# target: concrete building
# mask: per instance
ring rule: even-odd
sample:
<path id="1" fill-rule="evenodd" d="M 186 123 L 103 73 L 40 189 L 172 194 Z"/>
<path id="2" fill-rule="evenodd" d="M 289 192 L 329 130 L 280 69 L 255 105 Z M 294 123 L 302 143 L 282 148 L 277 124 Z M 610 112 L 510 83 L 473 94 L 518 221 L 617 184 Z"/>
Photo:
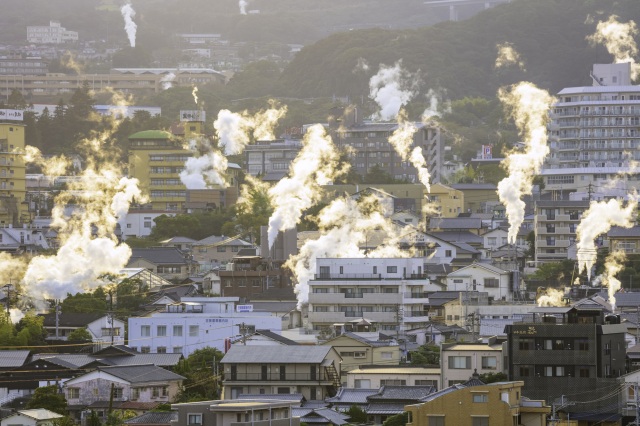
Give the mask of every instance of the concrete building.
<path id="1" fill-rule="evenodd" d="M 48 72 L 48 64 L 41 58 L 31 58 L 4 58 L 0 59 L 0 74 L 5 75 L 46 75 Z"/>
<path id="2" fill-rule="evenodd" d="M 583 214 L 589 207 L 589 201 L 551 200 L 541 200 L 536 202 L 535 207 L 534 227 L 535 235 L 535 260 L 537 264 L 567 259 L 568 257 L 568 249 L 576 240 L 576 231 Z"/>
<path id="3" fill-rule="evenodd" d="M 503 358 L 503 345 L 494 339 L 490 339 L 489 343 L 466 343 L 460 344 L 456 343 L 443 345 L 441 351 L 441 364 L 442 370 L 440 389 L 459 383 L 464 383 L 470 379 L 473 374 L 488 374 L 503 373 L 505 369 Z"/>
<path id="4" fill-rule="evenodd" d="M 175 216 L 176 211 L 157 210 L 135 210 L 131 209 L 127 214 L 121 224 L 122 237 L 123 241 L 130 237 L 148 237 L 155 225 L 154 219 L 162 215 L 171 216 Z"/>
<path id="5" fill-rule="evenodd" d="M 19 410 L 11 415 L 1 419 L 2 423 L 8 425 L 31 426 L 54 426 L 63 416 L 55 412 L 41 408 L 37 409 Z"/>
<path id="6" fill-rule="evenodd" d="M 231 262 L 226 264 L 226 269 L 218 271 L 221 283 L 221 294 L 226 297 L 235 296 L 244 301 L 252 301 L 256 299 L 287 300 L 295 300 L 294 288 L 291 271 L 282 267 L 283 262 L 273 262 L 260 256 L 250 255 L 248 256 L 236 256 Z"/>
<path id="7" fill-rule="evenodd" d="M 29 43 L 42 44 L 60 44 L 74 42 L 78 42 L 78 32 L 68 30 L 60 25 L 62 23 L 55 21 L 50 21 L 49 26 L 27 26 L 27 40 Z"/>
<path id="8" fill-rule="evenodd" d="M 238 297 L 183 297 L 180 303 L 166 305 L 165 311 L 152 313 L 146 316 L 129 318 L 128 325 L 129 344 L 144 353 L 182 353 L 185 357 L 198 349 L 206 347 L 214 347 L 220 350 L 225 350 L 225 341 L 237 336 L 251 334 L 257 329 L 262 329 L 266 328 L 276 332 L 280 330 L 282 322 L 280 318 L 267 312 L 252 312 L 241 305 L 235 306 L 238 301 Z"/>
<path id="9" fill-rule="evenodd" d="M 315 278 L 309 282 L 309 328 L 317 331 L 330 329 L 335 323 L 345 323 L 358 317 L 377 324 L 380 331 L 400 331 L 425 325 L 429 320 L 424 305 L 429 301 L 425 293 L 429 288 L 429 281 L 423 270 L 423 258 L 343 258 L 341 259 L 317 259 L 317 268 Z M 398 315 L 399 309 L 402 314 Z"/>
<path id="10" fill-rule="evenodd" d="M 272 141 L 257 141 L 253 144 L 247 145 L 245 149 L 245 156 L 246 160 L 245 171 L 253 176 L 261 176 L 263 180 L 269 181 L 278 180 L 288 174 L 291 162 L 295 159 L 302 147 L 302 144 L 300 140 L 277 139 Z"/>
<path id="11" fill-rule="evenodd" d="M 366 175 L 372 167 L 378 166 L 395 179 L 418 183 L 417 169 L 408 161 L 403 161 L 389 142 L 388 139 L 398 127 L 397 122 L 365 122 L 356 107 L 350 107 L 344 110 L 338 108 L 334 110 L 327 126 L 333 141 L 339 148 L 354 151 L 351 159 L 352 169 L 362 176 Z M 431 182 L 436 183 L 440 182 L 444 159 L 444 148 L 439 128 L 428 126 L 422 123 L 414 123 L 417 129 L 411 148 L 420 147 L 427 162 L 427 166 L 431 174 Z"/>
<path id="12" fill-rule="evenodd" d="M 362 333 L 346 332 L 325 342 L 322 344 L 333 347 L 340 355 L 342 359 L 341 368 L 343 374 L 357 368 L 362 365 L 398 365 L 404 356 L 401 346 L 395 341 L 378 341 L 379 333 Z M 347 378 L 343 376 L 343 381 Z"/>
<path id="13" fill-rule="evenodd" d="M 91 336 L 96 348 L 101 348 L 112 345 L 120 345 L 124 344 L 125 326 L 124 322 L 103 313 L 63 313 L 59 314 L 57 320 L 55 312 L 48 314 L 43 314 L 43 326 L 48 334 L 47 339 L 64 341 L 68 340 L 68 336 L 74 331 L 81 328 L 85 328 Z"/>
<path id="14" fill-rule="evenodd" d="M 335 395 L 341 385 L 340 376 L 340 365 L 341 358 L 335 349 L 330 346 L 310 346 L 306 345 L 288 346 L 262 346 L 259 351 L 253 346 L 233 345 L 221 361 L 224 367 L 223 399 L 235 399 L 241 394 L 289 394 L 300 393 L 308 400 L 323 400 L 327 397 Z"/>
<path id="15" fill-rule="evenodd" d="M 26 194 L 26 172 L 24 151 L 25 147 L 25 126 L 21 124 L 2 122 L 0 126 L 0 226 L 16 225 L 29 222 L 29 215 L 28 206 L 25 202 Z"/>
<path id="16" fill-rule="evenodd" d="M 447 275 L 447 290 L 464 292 L 467 291 L 479 291 L 488 293 L 489 301 L 512 301 L 514 297 L 514 273 L 500 269 L 489 264 L 476 262 L 452 272 Z M 516 286 L 520 285 L 517 281 Z"/>
<path id="17" fill-rule="evenodd" d="M 248 242 L 239 238 L 229 237 L 223 235 L 219 236 L 212 235 L 192 243 L 193 260 L 197 262 L 201 265 L 201 270 L 209 270 L 215 267 L 228 264 L 243 249 L 255 249 L 255 246 Z"/>
<path id="18" fill-rule="evenodd" d="M 204 425 L 211 426 L 300 426 L 300 417 L 295 417 L 292 413 L 294 407 L 298 407 L 301 403 L 294 401 L 277 399 L 277 395 L 273 395 L 273 399 L 243 399 L 239 401 L 206 401 L 172 404 L 171 409 L 177 411 L 177 420 L 171 421 L 171 426 L 200 426 Z"/>
<path id="19" fill-rule="evenodd" d="M 463 193 L 464 201 L 463 208 L 466 213 L 492 213 L 495 206 L 501 205 L 497 192 L 497 188 L 495 184 L 485 183 L 474 183 L 466 184 L 450 184 L 449 186 L 454 189 L 461 191 Z"/>
<path id="20" fill-rule="evenodd" d="M 401 365 L 399 366 L 375 366 L 350 370 L 346 375 L 346 388 L 367 389 L 378 389 L 383 386 L 433 386 L 437 391 L 440 381 L 440 369 L 409 365 Z"/>

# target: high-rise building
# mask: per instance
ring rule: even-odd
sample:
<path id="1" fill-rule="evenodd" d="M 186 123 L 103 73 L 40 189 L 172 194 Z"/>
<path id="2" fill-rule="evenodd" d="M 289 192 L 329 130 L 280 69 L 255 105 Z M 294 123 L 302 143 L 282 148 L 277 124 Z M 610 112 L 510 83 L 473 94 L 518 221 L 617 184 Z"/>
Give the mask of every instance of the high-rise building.
<path id="1" fill-rule="evenodd" d="M 16 226 L 21 223 L 29 222 L 28 211 L 28 207 L 25 202 L 26 186 L 24 151 L 25 147 L 25 126 L 21 124 L 9 123 L 0 123 L 0 226 L 5 226 L 9 225 Z"/>
<path id="2" fill-rule="evenodd" d="M 561 90 L 557 95 L 558 101 L 553 105 L 549 127 L 550 135 L 549 141 L 551 152 L 542 173 L 547 191 L 561 191 L 568 192 L 578 190 L 585 192 L 592 190 L 622 173 L 626 173 L 628 177 L 622 179 L 624 185 L 638 187 L 638 173 L 633 170 L 634 164 L 640 161 L 640 86 L 631 84 L 629 62 L 618 64 L 595 64 L 590 75 L 593 82 L 593 86 L 572 87 Z"/>

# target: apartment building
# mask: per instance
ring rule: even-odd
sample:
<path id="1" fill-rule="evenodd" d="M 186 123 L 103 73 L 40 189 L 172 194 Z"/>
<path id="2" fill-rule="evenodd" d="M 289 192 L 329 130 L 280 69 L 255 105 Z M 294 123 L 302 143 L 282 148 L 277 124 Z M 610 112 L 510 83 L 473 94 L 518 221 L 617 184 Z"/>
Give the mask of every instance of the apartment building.
<path id="1" fill-rule="evenodd" d="M 640 86 L 632 85 L 630 75 L 630 62 L 617 64 L 594 64 L 590 75 L 593 81 L 592 86 L 566 88 L 557 93 L 558 101 L 553 106 L 549 128 L 551 153 L 542 173 L 547 191 L 586 190 L 589 185 L 597 185 L 621 172 L 631 172 L 625 180 L 631 187 L 638 187 L 640 175 L 633 171 L 633 164 L 640 160 Z"/>
<path id="2" fill-rule="evenodd" d="M 78 32 L 68 30 L 60 25 L 62 24 L 57 21 L 50 21 L 49 26 L 27 26 L 27 40 L 29 43 L 42 44 L 60 44 L 74 42 L 78 42 Z"/>
<path id="3" fill-rule="evenodd" d="M 20 223 L 29 222 L 29 215 L 28 206 L 25 202 L 26 192 L 26 171 L 24 155 L 25 143 L 25 125 L 5 122 L 0 124 L 0 226 L 16 226 Z"/>
<path id="4" fill-rule="evenodd" d="M 193 426 L 198 425 L 221 426 L 299 426 L 301 418 L 294 415 L 294 409 L 301 404 L 295 401 L 277 399 L 275 395 L 272 399 L 244 399 L 240 401 L 206 401 L 171 404 L 171 409 L 175 411 L 177 419 L 171 421 L 170 426 Z"/>
<path id="5" fill-rule="evenodd" d="M 589 207 L 589 201 L 557 200 L 540 200 L 535 203 L 534 232 L 535 230 L 535 260 L 538 264 L 548 262 L 563 260 L 568 258 L 569 248 L 576 242 L 576 231 L 583 214 Z"/>
<path id="6" fill-rule="evenodd" d="M 374 166 L 378 166 L 396 180 L 404 180 L 414 183 L 419 183 L 417 170 L 409 161 L 405 161 L 398 155 L 393 146 L 389 143 L 388 139 L 398 127 L 397 122 L 365 122 L 359 111 L 355 107 L 350 107 L 345 110 L 335 109 L 328 123 L 328 129 L 333 141 L 339 148 L 352 151 L 351 163 L 352 169 L 362 176 L 366 175 Z M 431 183 L 440 183 L 444 159 L 444 148 L 439 128 L 428 126 L 422 123 L 414 123 L 417 130 L 414 136 L 412 147 L 420 147 L 427 162 L 427 167 L 431 174 Z"/>
<path id="7" fill-rule="evenodd" d="M 617 411 L 617 392 L 612 392 L 618 385 L 618 378 L 625 373 L 625 355 L 626 347 L 625 338 L 626 326 L 620 324 L 619 316 L 607 315 L 605 311 L 596 309 L 592 306 L 583 309 L 578 306 L 566 307 L 539 307 L 532 310 L 533 317 L 506 327 L 507 336 L 506 355 L 509 361 L 508 370 L 509 380 L 524 381 L 523 393 L 532 398 L 548 398 L 550 401 L 567 394 L 569 402 L 592 401 L 588 404 L 572 404 L 565 409 L 571 412 L 571 418 L 575 419 L 578 412 L 588 412 L 593 410 L 594 416 Z"/>
<path id="8" fill-rule="evenodd" d="M 245 167 L 246 171 L 253 176 L 262 176 L 263 180 L 278 180 L 287 174 L 291 163 L 296 157 L 302 148 L 302 144 L 300 140 L 277 139 L 272 141 L 257 141 L 253 144 L 247 145 L 245 149 L 246 166 Z"/>
<path id="9" fill-rule="evenodd" d="M 430 282 L 423 270 L 423 258 L 342 258 L 340 259 L 317 259 L 317 267 L 314 279 L 309 282 L 309 328 L 317 331 L 330 329 L 335 323 L 345 323 L 358 318 L 363 318 L 378 325 L 380 331 L 403 330 L 427 325 L 429 319 L 424 306 L 429 302 L 426 293 L 430 288 Z"/>
<path id="10" fill-rule="evenodd" d="M 494 374 L 504 372 L 503 351 L 503 344 L 494 338 L 487 343 L 460 343 L 446 344 L 442 345 L 441 354 L 441 364 L 442 368 L 441 379 L 441 389 L 459 383 L 467 382 L 474 374 Z"/>
<path id="11" fill-rule="evenodd" d="M 223 351 L 225 347 L 225 340 L 252 333 L 258 328 L 276 331 L 281 330 L 282 324 L 281 318 L 268 312 L 246 312 L 240 304 L 236 310 L 237 297 L 183 297 L 179 303 L 166 305 L 164 311 L 151 313 L 145 316 L 128 318 L 128 333 L 130 346 L 139 350 L 144 353 L 182 353 L 185 357 L 198 349 L 206 347 L 213 347 Z"/>
<path id="12" fill-rule="evenodd" d="M 48 64 L 41 58 L 2 58 L 0 61 L 0 74 L 7 75 L 44 75 L 48 73 Z"/>

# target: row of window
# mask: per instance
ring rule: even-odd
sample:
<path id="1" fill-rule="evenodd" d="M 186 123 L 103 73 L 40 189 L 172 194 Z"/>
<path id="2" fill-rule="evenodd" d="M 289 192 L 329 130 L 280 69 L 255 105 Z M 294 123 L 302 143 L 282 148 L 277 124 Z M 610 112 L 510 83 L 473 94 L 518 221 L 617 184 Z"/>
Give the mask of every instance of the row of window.
<path id="1" fill-rule="evenodd" d="M 526 338 L 520 337 L 518 343 L 518 349 L 523 350 L 566 350 L 589 351 L 590 343 L 588 339 L 564 338 L 553 339 L 535 338 Z"/>
<path id="2" fill-rule="evenodd" d="M 154 337 L 167 337 L 167 325 L 156 325 L 156 332 Z M 141 337 L 151 337 L 151 325 L 141 325 L 140 334 L 141 332 Z M 177 337 L 183 336 L 183 325 L 173 325 L 173 332 L 172 336 Z M 199 335 L 199 325 L 189 325 L 189 337 L 195 337 Z"/>
<path id="3" fill-rule="evenodd" d="M 168 397 L 168 386 L 151 386 L 151 398 Z M 67 399 L 80 399 L 80 388 L 67 388 Z M 119 387 L 113 387 L 113 399 L 122 399 L 124 395 L 124 389 Z M 131 388 L 131 399 L 135 400 L 139 399 L 141 390 L 140 388 Z M 99 389 L 94 387 L 93 392 L 94 397 L 99 395 Z"/>
<path id="4" fill-rule="evenodd" d="M 427 426 L 447 426 L 455 424 L 453 423 L 445 423 L 446 416 L 431 415 L 427 415 Z M 471 426 L 489 426 L 489 417 L 472 416 Z"/>
<path id="5" fill-rule="evenodd" d="M 449 369 L 471 369 L 471 356 L 448 356 L 448 365 Z M 497 357 L 493 356 L 481 356 L 481 369 L 497 369 Z"/>
<path id="6" fill-rule="evenodd" d="M 592 368 L 588 366 L 581 366 L 569 365 L 563 366 L 535 365 L 537 366 L 529 365 L 520 365 L 518 369 L 520 377 L 545 377 L 573 377 L 588 378 L 594 376 L 592 372 Z"/>

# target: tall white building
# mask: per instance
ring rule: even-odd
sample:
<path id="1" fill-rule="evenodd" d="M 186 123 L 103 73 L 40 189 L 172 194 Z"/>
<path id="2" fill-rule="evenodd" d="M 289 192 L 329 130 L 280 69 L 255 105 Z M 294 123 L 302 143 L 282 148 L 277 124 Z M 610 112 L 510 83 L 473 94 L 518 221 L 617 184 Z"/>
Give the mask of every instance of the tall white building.
<path id="1" fill-rule="evenodd" d="M 252 312 L 250 305 L 236 305 L 239 297 L 183 297 L 180 303 L 167 305 L 165 311 L 155 313 L 142 317 L 131 317 L 128 321 L 129 346 L 135 348 L 144 353 L 181 353 L 186 357 L 197 349 L 212 347 L 224 351 L 226 340 L 238 336 L 251 334 L 255 329 L 268 329 L 277 333 L 281 331 L 282 318 L 263 312 Z"/>
<path id="2" fill-rule="evenodd" d="M 60 22 L 54 21 L 50 21 L 50 26 L 27 26 L 27 40 L 29 43 L 46 44 L 59 44 L 78 41 L 78 32 L 66 30 L 66 28 L 62 27 Z"/>
<path id="3" fill-rule="evenodd" d="M 638 187 L 639 173 L 633 173 L 634 162 L 640 161 L 640 86 L 631 84 L 629 62 L 619 64 L 595 64 L 591 73 L 593 86 L 564 88 L 557 95 L 558 100 L 553 106 L 549 128 L 551 153 L 542 172 L 545 182 L 545 188 L 549 191 L 593 191 L 622 172 L 633 172 L 622 179 L 621 186 Z"/>
<path id="4" fill-rule="evenodd" d="M 425 307 L 428 302 L 426 292 L 435 290 L 424 272 L 424 258 L 334 258 L 332 259 L 318 259 L 315 278 L 309 282 L 309 301 L 308 328 L 318 331 L 331 329 L 335 325 L 363 319 L 376 325 L 380 331 L 401 331 L 426 325 L 429 320 Z"/>

